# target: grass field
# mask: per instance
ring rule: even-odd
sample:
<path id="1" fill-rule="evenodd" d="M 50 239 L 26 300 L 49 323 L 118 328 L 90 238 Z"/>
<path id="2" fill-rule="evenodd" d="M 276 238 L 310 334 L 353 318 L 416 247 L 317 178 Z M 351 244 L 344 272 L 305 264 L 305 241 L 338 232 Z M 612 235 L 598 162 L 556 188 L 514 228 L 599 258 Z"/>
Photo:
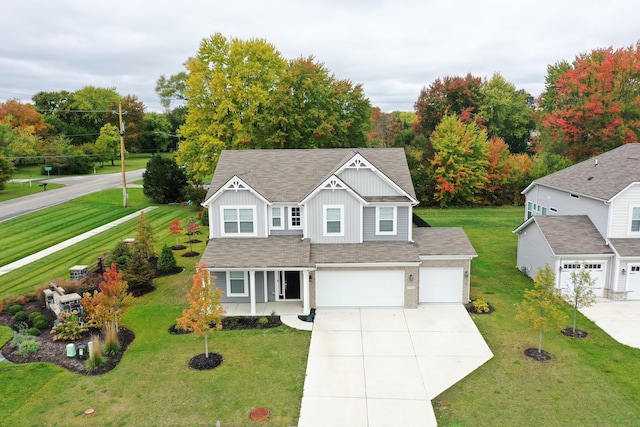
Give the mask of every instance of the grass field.
<path id="1" fill-rule="evenodd" d="M 0 202 L 41 192 L 43 191 L 43 188 L 39 186 L 40 182 L 35 181 L 30 184 L 21 182 L 9 182 L 5 183 L 5 188 L 2 190 L 0 190 Z M 64 187 L 64 185 L 60 184 L 49 183 L 47 186 L 48 190 Z"/>
<path id="2" fill-rule="evenodd" d="M 446 426 L 636 426 L 640 425 L 640 351 L 618 343 L 579 313 L 578 324 L 580 328 L 589 332 L 589 336 L 583 340 L 568 338 L 558 332 L 545 333 L 542 347 L 553 355 L 553 361 L 541 363 L 527 358 L 523 353 L 526 348 L 537 346 L 537 334 L 515 320 L 515 307 L 522 300 L 524 289 L 533 285 L 532 281 L 516 269 L 516 254 L 517 236 L 511 232 L 523 220 L 522 208 L 485 208 L 481 209 L 417 210 L 433 226 L 463 226 L 479 256 L 472 262 L 471 297 L 484 296 L 497 310 L 489 315 L 473 315 L 474 320 L 495 356 L 479 369 L 440 395 L 433 402 L 439 425 Z"/>

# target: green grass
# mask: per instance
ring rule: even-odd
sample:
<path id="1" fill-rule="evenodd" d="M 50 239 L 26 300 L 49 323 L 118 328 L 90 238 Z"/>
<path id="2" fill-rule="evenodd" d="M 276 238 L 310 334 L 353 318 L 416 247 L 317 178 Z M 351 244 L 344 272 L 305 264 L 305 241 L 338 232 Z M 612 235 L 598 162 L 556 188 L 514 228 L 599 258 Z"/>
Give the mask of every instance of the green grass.
<path id="1" fill-rule="evenodd" d="M 433 226 L 462 226 L 480 256 L 472 261 L 471 297 L 482 296 L 494 306 L 496 311 L 489 315 L 473 315 L 474 320 L 495 356 L 479 369 L 437 397 L 433 402 L 439 426 L 640 426 L 639 400 L 640 395 L 640 351 L 617 343 L 580 313 L 578 321 L 579 328 L 590 332 L 585 340 L 570 339 L 559 332 L 544 333 L 543 348 L 552 354 L 553 361 L 542 363 L 527 358 L 523 353 L 526 348 L 537 347 L 537 332 L 528 330 L 526 325 L 515 321 L 515 306 L 522 301 L 524 289 L 532 286 L 532 281 L 516 269 L 517 236 L 511 232 L 523 219 L 522 208 L 459 209 L 440 210 L 434 209 L 421 209 L 417 212 Z M 567 315 L 572 311 L 566 306 Z"/>
<path id="2" fill-rule="evenodd" d="M 29 183 L 13 182 L 9 182 L 5 183 L 5 188 L 2 190 L 0 190 L 0 202 L 37 193 L 44 191 L 39 185 L 41 183 L 33 181 L 30 186 Z M 48 190 L 64 187 L 64 185 L 60 184 L 49 183 L 47 186 Z"/>
<path id="3" fill-rule="evenodd" d="M 25 166 L 19 166 L 13 174 L 11 179 L 27 179 L 32 178 L 34 179 L 47 178 L 47 174 L 42 174 L 41 172 L 43 165 L 29 165 Z M 147 163 L 151 159 L 151 154 L 147 153 L 142 154 L 130 154 L 125 160 L 125 169 L 128 171 L 136 170 L 145 168 Z M 121 172 L 121 163 L 119 159 L 114 161 L 114 165 L 112 166 L 110 161 L 106 161 L 103 166 L 96 164 L 96 174 L 105 174 Z M 50 178 L 55 178 L 68 175 L 57 175 L 54 169 L 50 173 Z M 160 155 L 165 156 L 172 155 L 172 153 L 163 153 Z"/>
<path id="4" fill-rule="evenodd" d="M 7 263 L 69 238 L 73 236 L 141 209 L 151 203 L 142 193 L 142 189 L 130 189 L 129 208 L 121 208 L 121 190 L 115 189 L 104 192 L 96 193 L 41 211 L 0 223 L 0 235 L 9 236 L 14 247 L 13 251 L 3 251 L 0 257 Z M 95 262 L 100 255 L 111 250 L 119 240 L 134 236 L 138 220 L 134 219 L 89 239 L 6 274 L 0 277 L 0 298 L 24 293 L 47 284 L 54 277 L 69 277 L 69 268 L 75 265 L 86 265 Z M 182 220 L 196 216 L 196 208 L 187 208 L 180 206 L 160 206 L 147 214 L 157 238 L 156 249 L 159 253 L 164 243 L 169 246 L 175 244 L 175 237 L 168 229 L 170 222 L 177 217 Z M 2 237 L 5 242 L 9 245 L 9 237 Z M 17 257 L 13 252 L 23 254 Z M 186 241 L 186 235 L 180 238 Z"/>

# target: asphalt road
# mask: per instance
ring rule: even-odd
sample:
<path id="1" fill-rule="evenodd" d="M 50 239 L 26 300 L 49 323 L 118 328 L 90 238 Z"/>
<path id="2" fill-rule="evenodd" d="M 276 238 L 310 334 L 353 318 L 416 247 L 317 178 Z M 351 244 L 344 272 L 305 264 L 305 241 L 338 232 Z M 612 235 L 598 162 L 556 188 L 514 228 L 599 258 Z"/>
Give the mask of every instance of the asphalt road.
<path id="1" fill-rule="evenodd" d="M 41 192 L 31 195 L 2 202 L 0 202 L 0 222 L 28 213 L 52 206 L 95 192 L 116 188 L 122 188 L 122 177 L 121 173 L 113 173 L 115 174 L 93 175 L 88 175 L 71 177 L 47 179 L 40 182 L 35 182 L 31 185 L 38 185 L 42 182 L 46 182 L 57 183 L 66 185 L 66 187 Z M 126 172 L 127 185 L 132 182 L 141 179 L 144 169 Z"/>

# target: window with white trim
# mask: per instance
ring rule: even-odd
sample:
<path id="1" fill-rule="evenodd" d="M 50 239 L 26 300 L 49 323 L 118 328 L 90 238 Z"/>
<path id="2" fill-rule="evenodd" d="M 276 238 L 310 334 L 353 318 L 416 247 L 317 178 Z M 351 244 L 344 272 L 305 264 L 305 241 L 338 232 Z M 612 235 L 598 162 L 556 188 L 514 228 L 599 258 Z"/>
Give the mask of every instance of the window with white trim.
<path id="1" fill-rule="evenodd" d="M 397 211 L 395 206 L 377 206 L 376 209 L 376 235 L 396 235 L 396 229 Z"/>
<path id="2" fill-rule="evenodd" d="M 256 235 L 255 222 L 255 206 L 246 207 L 222 206 L 222 236 L 237 235 Z"/>
<path id="3" fill-rule="evenodd" d="M 324 236 L 344 236 L 344 231 L 343 222 L 344 224 L 343 205 L 329 205 L 324 207 L 323 212 L 323 219 L 324 227 L 323 232 Z"/>
<path id="4" fill-rule="evenodd" d="M 284 224 L 283 217 L 284 207 L 278 206 L 276 207 L 271 207 L 271 229 L 277 229 L 279 230 L 284 229 Z"/>
<path id="5" fill-rule="evenodd" d="M 547 213 L 547 208 L 544 206 L 532 202 L 528 202 L 527 205 L 527 218 L 529 218 L 534 215 L 546 215 Z"/>
<path id="6" fill-rule="evenodd" d="M 247 283 L 247 271 L 229 271 L 227 275 L 227 296 L 232 297 L 244 297 L 249 296 L 248 288 Z"/>
<path id="7" fill-rule="evenodd" d="M 292 229 L 301 229 L 302 227 L 301 216 L 301 207 L 297 206 L 293 206 L 289 208 L 289 228 Z"/>
<path id="8" fill-rule="evenodd" d="M 632 233 L 640 233 L 640 207 L 631 207 L 630 231 Z"/>

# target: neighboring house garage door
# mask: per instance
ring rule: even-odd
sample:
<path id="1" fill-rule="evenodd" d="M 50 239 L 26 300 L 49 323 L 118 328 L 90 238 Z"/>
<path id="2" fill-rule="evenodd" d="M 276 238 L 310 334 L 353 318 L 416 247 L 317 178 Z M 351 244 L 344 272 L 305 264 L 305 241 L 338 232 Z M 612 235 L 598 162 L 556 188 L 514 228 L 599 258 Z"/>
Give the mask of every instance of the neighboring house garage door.
<path id="1" fill-rule="evenodd" d="M 463 268 L 459 267 L 422 267 L 420 270 L 420 279 L 419 302 L 424 303 L 435 302 L 462 303 L 463 287 Z"/>
<path id="2" fill-rule="evenodd" d="M 627 275 L 627 290 L 631 292 L 628 293 L 627 299 L 632 300 L 640 300 L 640 265 L 629 265 Z"/>
<path id="3" fill-rule="evenodd" d="M 562 266 L 562 270 L 560 274 L 560 285 L 562 292 L 571 292 L 572 289 L 571 272 L 578 272 L 581 268 L 585 268 L 590 274 L 591 278 L 595 280 L 593 292 L 598 297 L 604 296 L 605 277 L 606 263 L 603 261 L 594 261 L 586 263 L 582 263 L 578 261 L 572 262 L 563 261 Z"/>
<path id="4" fill-rule="evenodd" d="M 315 275 L 316 285 L 316 307 L 322 307 L 404 307 L 404 270 L 398 270 L 318 270 Z"/>

